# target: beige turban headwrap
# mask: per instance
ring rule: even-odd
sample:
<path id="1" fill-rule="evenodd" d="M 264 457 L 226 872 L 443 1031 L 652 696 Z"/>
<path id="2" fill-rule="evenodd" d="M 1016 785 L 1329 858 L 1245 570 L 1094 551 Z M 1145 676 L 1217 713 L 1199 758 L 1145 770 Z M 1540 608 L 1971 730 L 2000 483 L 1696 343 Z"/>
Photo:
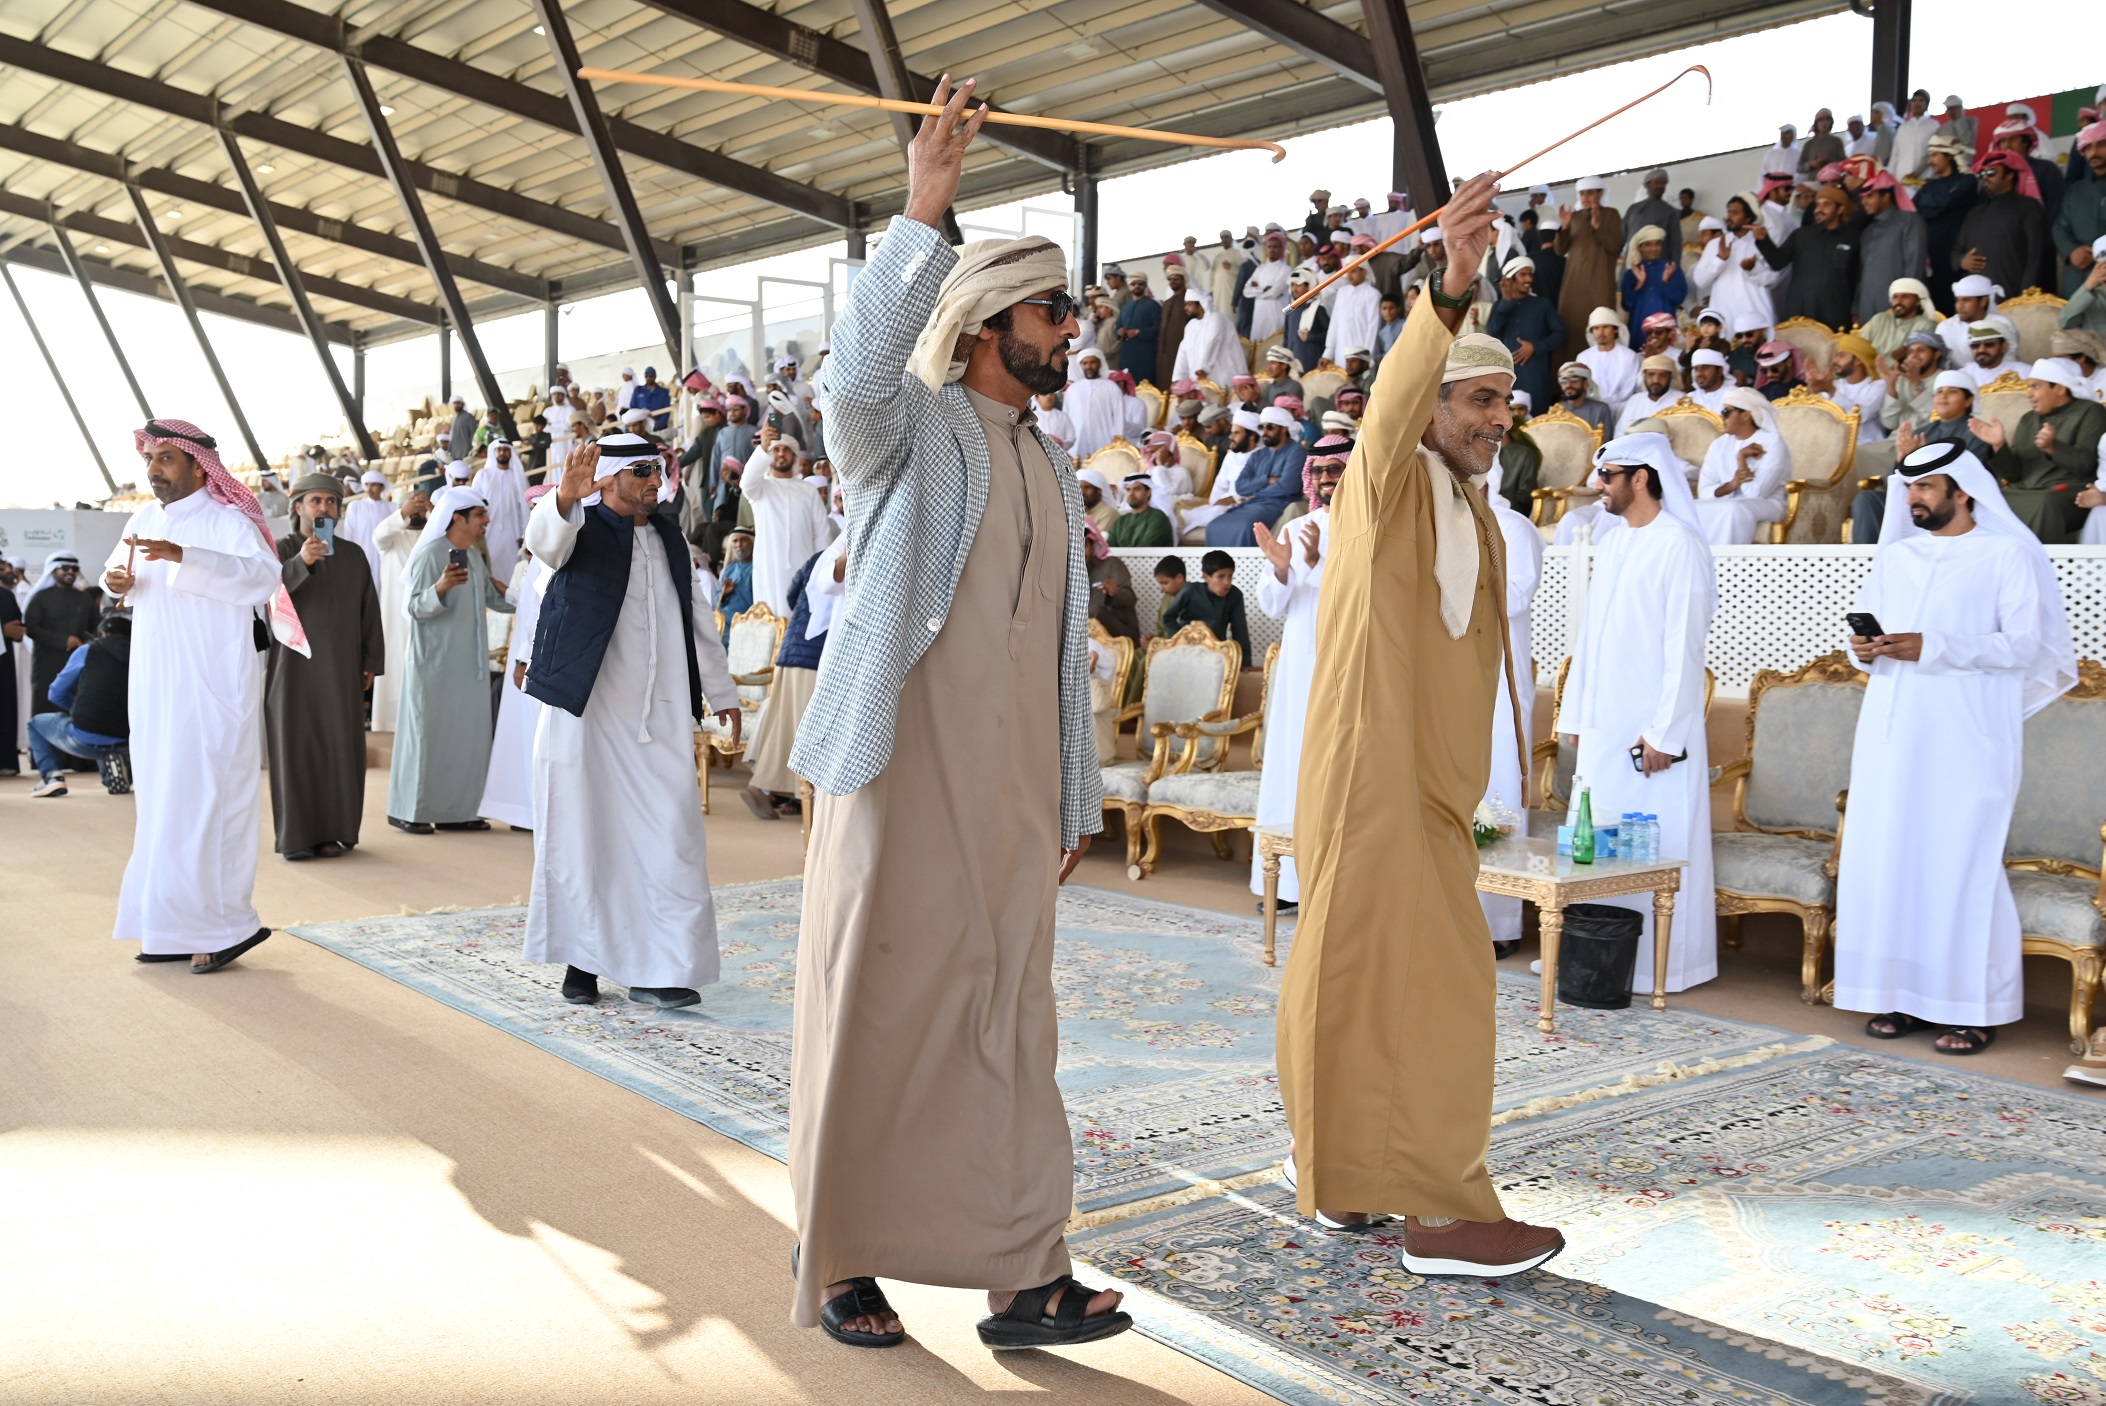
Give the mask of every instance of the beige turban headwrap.
<path id="1" fill-rule="evenodd" d="M 1459 639 L 1468 628 L 1479 570 L 1479 533 L 1469 491 L 1433 449 L 1423 443 L 1418 447 L 1432 483 L 1447 485 L 1446 496 L 1436 489 L 1433 504 L 1435 535 L 1434 577 L 1439 590 L 1442 624 L 1452 638 Z M 1484 334 L 1469 334 L 1456 338 L 1449 348 L 1441 380 L 1442 384 L 1492 375 L 1515 376 L 1511 352 L 1497 339 Z"/>
<path id="2" fill-rule="evenodd" d="M 1065 288 L 1069 280 L 1066 259 L 1058 245 L 1040 236 L 1015 239 L 973 241 L 958 249 L 958 262 L 943 282 L 930 323 L 920 336 L 908 364 L 910 372 L 934 390 L 963 376 L 965 361 L 953 357 L 959 338 L 979 333 L 988 317 L 1033 294 L 1053 288 Z"/>
<path id="3" fill-rule="evenodd" d="M 1627 245 L 1626 258 L 1626 266 L 1635 267 L 1642 261 L 1641 247 L 1645 242 L 1658 241 L 1665 244 L 1665 231 L 1658 225 L 1647 225 L 1639 228 L 1631 237 Z M 1664 248 L 1662 258 L 1667 257 Z"/>
<path id="4" fill-rule="evenodd" d="M 290 488 L 291 496 L 296 498 L 312 492 L 322 492 L 331 494 L 341 500 L 345 492 L 343 482 L 334 476 L 321 473 L 313 473 L 301 477 L 294 481 Z"/>

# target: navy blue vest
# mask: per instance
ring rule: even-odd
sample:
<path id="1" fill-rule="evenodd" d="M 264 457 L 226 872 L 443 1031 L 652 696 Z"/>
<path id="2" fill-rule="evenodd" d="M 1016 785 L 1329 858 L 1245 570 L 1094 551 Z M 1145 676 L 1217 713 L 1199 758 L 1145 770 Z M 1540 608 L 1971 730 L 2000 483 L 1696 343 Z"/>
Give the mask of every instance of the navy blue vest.
<path id="1" fill-rule="evenodd" d="M 570 556 L 546 583 L 525 691 L 546 704 L 582 717 L 616 626 L 630 574 L 634 534 L 632 521 L 599 504 L 587 510 Z M 692 573 L 687 545 L 670 513 L 653 512 L 648 525 L 659 534 L 667 556 L 680 612 L 692 716 L 698 720 L 706 716 L 693 635 Z"/>

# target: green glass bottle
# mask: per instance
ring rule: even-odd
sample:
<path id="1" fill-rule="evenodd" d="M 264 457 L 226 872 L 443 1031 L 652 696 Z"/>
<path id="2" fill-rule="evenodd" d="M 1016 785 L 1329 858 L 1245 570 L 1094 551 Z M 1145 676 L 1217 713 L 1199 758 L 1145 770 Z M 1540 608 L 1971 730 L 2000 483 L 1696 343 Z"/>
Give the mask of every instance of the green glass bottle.
<path id="1" fill-rule="evenodd" d="M 1578 813 L 1572 840 L 1572 858 L 1575 863 L 1590 864 L 1595 860 L 1595 833 L 1591 810 L 1591 789 L 1583 789 L 1579 794 Z"/>

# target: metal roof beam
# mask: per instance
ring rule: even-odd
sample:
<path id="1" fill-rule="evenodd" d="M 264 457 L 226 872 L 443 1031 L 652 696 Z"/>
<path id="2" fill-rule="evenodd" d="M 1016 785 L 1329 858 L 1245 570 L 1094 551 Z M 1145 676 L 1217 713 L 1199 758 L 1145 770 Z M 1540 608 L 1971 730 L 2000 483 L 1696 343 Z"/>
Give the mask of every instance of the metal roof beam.
<path id="1" fill-rule="evenodd" d="M 252 216 L 264 238 L 281 281 L 348 424 L 365 460 L 377 459 L 380 453 L 364 422 L 360 408 L 327 346 L 320 317 L 315 311 L 299 273 L 290 256 L 234 133 L 222 128 L 217 134 Z"/>
<path id="2" fill-rule="evenodd" d="M 146 188 L 190 203 L 239 215 L 247 210 L 238 192 L 167 169 L 132 166 L 125 158 L 40 134 L 19 126 L 0 124 L 0 149 L 101 177 L 120 184 L 129 179 Z M 275 202 L 269 210 L 280 226 L 311 237 L 422 268 L 422 259 L 412 241 Z M 548 297 L 547 281 L 462 255 L 447 254 L 447 263 L 456 276 L 539 301 Z"/>
<path id="3" fill-rule="evenodd" d="M 681 318 L 666 287 L 665 273 L 655 254 L 648 231 L 609 130 L 609 124 L 589 83 L 577 76 L 582 61 L 559 0 L 532 0 L 565 87 L 573 116 L 584 137 L 604 189 L 616 213 L 641 286 L 659 323 L 675 377 L 684 369 L 690 357 L 682 347 Z"/>
<path id="4" fill-rule="evenodd" d="M 912 76 L 906 66 L 884 0 L 852 0 L 852 7 L 875 73 L 881 96 L 891 101 L 910 101 Z M 919 125 L 905 113 L 891 112 L 888 116 L 900 149 L 903 163 L 911 163 L 911 145 Z M 945 207 L 940 228 L 950 245 L 962 245 L 964 241 L 953 208 Z"/>
<path id="5" fill-rule="evenodd" d="M 871 57 L 854 46 L 740 0 L 640 0 L 648 6 L 744 44 L 763 53 L 798 66 L 856 92 L 883 96 Z M 1082 170 L 1081 144 L 1058 134 L 1038 129 L 990 125 L 982 130 L 981 139 L 1065 172 Z M 933 78 L 909 72 L 907 76 L 912 100 L 929 101 L 937 84 Z"/>
<path id="6" fill-rule="evenodd" d="M 254 466 L 260 470 L 270 465 L 203 325 L 197 307 L 180 275 L 172 252 L 155 223 L 150 205 L 143 192 L 136 184 L 127 184 L 126 189 L 140 227 L 149 240 L 163 277 L 189 326 L 197 346 L 235 419 L 238 429 L 250 452 Z"/>
<path id="7" fill-rule="evenodd" d="M 1433 201 L 1445 201 L 1450 190 L 1436 128 L 1426 73 L 1416 45 L 1405 0 L 1362 0 L 1363 18 L 1393 124 L 1392 189 L 1410 193 L 1417 208 L 1431 210 Z"/>
<path id="8" fill-rule="evenodd" d="M 199 311 L 296 335 L 302 332 L 296 320 L 288 312 L 200 287 L 189 290 Z M 174 302 L 174 298 L 154 275 L 119 268 L 98 260 L 82 258 L 81 263 L 95 284 L 163 302 Z M 25 244 L 0 250 L 0 259 L 62 277 L 69 275 L 67 265 L 57 253 Z M 324 328 L 330 342 L 351 347 L 358 339 L 351 328 L 333 322 Z M 411 336 L 419 330 L 412 325 L 404 330 Z"/>
<path id="9" fill-rule="evenodd" d="M 0 33 L 0 63 L 20 68 L 84 89 L 215 128 L 226 127 L 240 135 L 308 157 L 384 179 L 381 161 L 372 148 L 258 113 L 231 114 L 211 96 L 196 94 L 28 41 Z M 618 250 L 624 247 L 621 234 L 613 226 L 538 200 L 416 162 L 406 162 L 405 169 L 416 189 L 574 239 Z"/>
<path id="10" fill-rule="evenodd" d="M 309 288 L 322 296 L 413 322 L 436 325 L 440 320 L 437 308 L 318 275 L 303 275 Z M 241 276 L 285 284 L 277 266 L 270 259 L 242 255 L 175 237 L 164 237 L 177 259 Z M 57 215 L 57 223 L 87 236 L 152 251 L 153 245 L 133 223 L 117 221 L 82 212 Z M 47 204 L 0 190 L 0 212 L 43 221 L 52 219 Z"/>
<path id="11" fill-rule="evenodd" d="M 496 416 L 507 440 L 517 441 L 519 437 L 507 402 L 488 363 L 460 290 L 444 263 L 436 235 L 413 181 L 361 60 L 347 53 L 339 53 L 338 61 L 353 90 L 374 145 L 403 210 L 413 230 L 429 274 L 437 288 L 447 312 L 449 329 L 460 336 L 488 411 Z"/>
<path id="12" fill-rule="evenodd" d="M 1280 45 L 1327 66 L 1373 92 L 1382 93 L 1385 89 L 1366 36 L 1295 0 L 1195 0 L 1201 6 L 1236 22 Z"/>
<path id="13" fill-rule="evenodd" d="M 326 50 L 357 55 L 367 63 L 493 109 L 574 134 L 581 134 L 575 115 L 564 99 L 386 35 L 354 36 L 339 19 L 285 0 L 191 0 L 205 8 Z M 617 117 L 606 120 L 613 142 L 621 150 L 717 185 L 776 205 L 833 227 L 846 229 L 855 223 L 852 201 Z"/>
<path id="14" fill-rule="evenodd" d="M 153 416 L 148 400 L 108 319 L 86 269 L 80 260 L 64 228 L 57 220 L 56 212 L 51 212 L 48 224 L 59 251 L 88 305 L 113 359 L 127 383 L 143 418 L 151 420 Z"/>
<path id="15" fill-rule="evenodd" d="M 22 320 L 41 355 L 81 436 L 112 494 L 118 493 L 118 486 L 90 431 L 61 370 L 43 338 L 27 304 L 6 265 L 0 262 L 0 282 L 4 282 Z"/>

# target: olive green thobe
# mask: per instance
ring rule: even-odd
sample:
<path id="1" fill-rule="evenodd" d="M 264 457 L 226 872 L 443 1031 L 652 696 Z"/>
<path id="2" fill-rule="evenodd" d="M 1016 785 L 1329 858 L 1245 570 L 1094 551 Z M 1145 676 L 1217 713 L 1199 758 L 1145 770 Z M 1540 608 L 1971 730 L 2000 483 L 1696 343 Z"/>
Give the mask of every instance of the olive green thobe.
<path id="1" fill-rule="evenodd" d="M 1987 465 L 2002 483 L 2004 496 L 2011 509 L 2046 544 L 2075 543 L 2087 512 L 2076 505 L 2075 494 L 2092 483 L 2099 472 L 2099 446 L 2106 429 L 2106 406 L 2094 401 L 2076 399 L 2044 417 L 2037 411 L 2028 410 Z M 2054 428 L 2054 448 L 2043 450 L 2035 442 L 2043 423 Z"/>

